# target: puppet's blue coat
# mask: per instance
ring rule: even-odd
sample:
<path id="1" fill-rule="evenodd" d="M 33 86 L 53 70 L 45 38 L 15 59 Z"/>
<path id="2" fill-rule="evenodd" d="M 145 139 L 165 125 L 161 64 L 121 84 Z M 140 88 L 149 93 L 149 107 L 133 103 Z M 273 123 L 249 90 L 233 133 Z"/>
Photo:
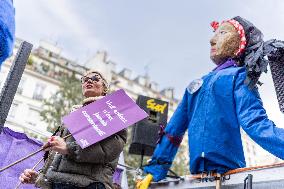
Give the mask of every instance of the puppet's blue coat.
<path id="1" fill-rule="evenodd" d="M 284 130 L 276 127 L 273 122 L 268 119 L 257 89 L 249 89 L 244 82 L 246 75 L 245 68 L 232 66 L 222 70 L 211 72 L 202 78 L 203 84 L 197 91 L 193 92 L 188 87 L 185 92 L 183 98 L 173 116 L 165 129 L 166 134 L 178 137 L 183 135 L 188 128 L 188 140 L 190 152 L 190 170 L 192 174 L 211 171 L 215 171 L 219 173 L 223 173 L 229 170 L 246 166 L 241 140 L 240 125 L 251 138 L 265 149 L 280 158 L 284 160 Z M 151 162 L 143 169 L 147 173 L 151 173 L 154 177 L 155 182 L 165 178 L 165 177 L 177 151 L 178 147 L 172 143 L 165 134 L 155 149 Z"/>
<path id="2" fill-rule="evenodd" d="M 14 9 L 12 0 L 0 0 L 0 66 L 6 58 L 11 55 L 12 52 L 15 35 L 15 11 Z"/>

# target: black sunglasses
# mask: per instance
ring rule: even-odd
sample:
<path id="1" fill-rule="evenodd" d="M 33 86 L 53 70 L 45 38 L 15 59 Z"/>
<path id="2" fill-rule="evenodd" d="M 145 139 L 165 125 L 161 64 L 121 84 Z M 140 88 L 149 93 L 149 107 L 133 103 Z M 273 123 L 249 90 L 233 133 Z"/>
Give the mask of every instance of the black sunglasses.
<path id="1" fill-rule="evenodd" d="M 97 82 L 102 79 L 101 78 L 99 75 L 95 75 L 91 77 L 84 76 L 81 78 L 81 82 L 82 84 L 86 82 L 91 79 L 94 83 L 95 80 Z"/>

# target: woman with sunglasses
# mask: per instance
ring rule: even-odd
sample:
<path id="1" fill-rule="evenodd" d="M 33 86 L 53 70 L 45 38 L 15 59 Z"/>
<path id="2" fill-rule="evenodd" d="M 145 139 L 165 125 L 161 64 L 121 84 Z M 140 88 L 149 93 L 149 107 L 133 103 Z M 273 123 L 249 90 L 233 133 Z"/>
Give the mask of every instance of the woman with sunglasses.
<path id="1" fill-rule="evenodd" d="M 103 140 L 84 149 L 83 149 L 77 144 L 72 136 L 65 140 L 61 138 L 71 133 L 63 126 L 58 129 L 57 136 L 51 137 L 48 142 L 44 145 L 49 153 L 44 165 L 39 173 L 29 169 L 27 169 L 21 174 L 20 179 L 22 183 L 34 183 L 36 187 L 51 189 L 75 189 L 79 188 L 90 189 L 109 189 L 113 188 L 112 181 L 112 177 L 118 162 L 119 155 L 121 153 L 126 142 L 126 130 L 123 130 Z M 75 105 L 72 110 L 73 111 L 81 107 L 104 97 L 108 91 L 108 84 L 105 78 L 98 71 L 89 71 L 81 78 L 82 88 L 82 92 L 85 98 L 82 105 Z"/>

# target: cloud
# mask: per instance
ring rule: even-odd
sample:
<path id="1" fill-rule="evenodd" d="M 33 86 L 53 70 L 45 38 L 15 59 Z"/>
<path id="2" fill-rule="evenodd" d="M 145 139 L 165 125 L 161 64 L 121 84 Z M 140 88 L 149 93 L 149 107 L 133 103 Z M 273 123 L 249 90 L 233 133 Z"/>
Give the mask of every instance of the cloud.
<path id="1" fill-rule="evenodd" d="M 43 39 L 42 38 L 50 40 L 56 43 L 63 48 L 64 55 L 72 59 L 79 59 L 80 63 L 82 63 L 81 61 L 86 58 L 86 53 L 94 53 L 98 50 L 106 48 L 105 44 L 102 40 L 98 38 L 95 32 L 92 28 L 92 24 L 85 18 L 82 15 L 76 8 L 80 2 L 76 1 L 59 0 L 61 1 L 51 0 L 47 1 L 39 0 L 35 1 L 27 0 L 27 2 L 25 3 L 18 1 L 15 3 L 16 9 L 20 14 L 20 18 L 18 14 L 18 21 L 19 25 L 18 29 L 22 31 L 27 29 L 24 26 L 29 25 L 33 28 L 31 32 L 35 34 L 24 32 L 17 32 L 23 34 L 24 33 L 23 37 L 30 39 L 34 42 L 38 43 L 39 39 L 37 38 Z M 32 6 L 29 9 L 32 14 L 26 14 L 25 7 L 28 4 Z M 24 14 L 26 16 L 23 18 Z"/>

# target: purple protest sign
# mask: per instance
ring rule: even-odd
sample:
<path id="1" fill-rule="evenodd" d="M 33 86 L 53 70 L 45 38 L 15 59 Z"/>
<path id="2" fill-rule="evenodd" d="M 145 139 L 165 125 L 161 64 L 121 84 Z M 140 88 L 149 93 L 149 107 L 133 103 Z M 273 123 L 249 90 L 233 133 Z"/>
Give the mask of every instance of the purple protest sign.
<path id="1" fill-rule="evenodd" d="M 68 115 L 63 117 L 63 122 L 66 126 L 77 142 L 83 149 L 110 136 L 147 117 L 149 115 L 143 110 L 121 89 L 97 101 L 83 107 L 73 112 Z"/>

